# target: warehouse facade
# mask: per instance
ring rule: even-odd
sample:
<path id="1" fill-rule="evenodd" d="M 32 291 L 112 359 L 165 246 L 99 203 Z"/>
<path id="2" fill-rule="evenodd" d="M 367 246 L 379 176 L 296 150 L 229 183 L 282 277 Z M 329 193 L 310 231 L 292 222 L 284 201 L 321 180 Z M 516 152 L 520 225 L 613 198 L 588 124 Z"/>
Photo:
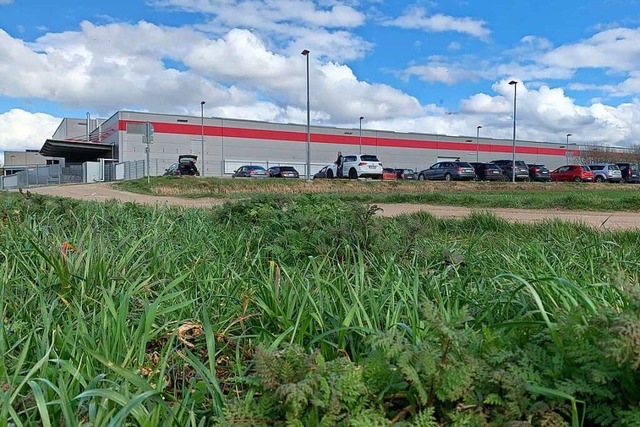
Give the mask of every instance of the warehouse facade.
<path id="1" fill-rule="evenodd" d="M 153 131 L 152 141 L 149 145 L 150 175 L 160 175 L 183 154 L 198 155 L 198 166 L 205 176 L 229 176 L 242 164 L 257 164 L 268 166 L 283 164 L 295 166 L 302 175 L 306 175 L 307 125 L 273 123 L 256 121 L 127 111 L 119 111 L 107 120 L 91 119 L 64 119 L 57 131 L 43 146 L 40 152 L 45 156 L 64 157 L 67 163 L 93 162 L 97 161 L 119 163 L 146 160 L 146 123 L 150 124 Z M 512 140 L 387 131 L 363 129 L 311 126 L 310 131 L 311 175 L 335 159 L 338 150 L 344 154 L 357 153 L 376 154 L 386 167 L 423 169 L 438 161 L 455 159 L 486 162 L 497 159 L 510 159 L 512 155 Z M 553 169 L 580 154 L 576 151 L 567 151 L 567 147 L 552 143 L 517 140 L 515 157 L 528 163 L 542 163 Z"/>

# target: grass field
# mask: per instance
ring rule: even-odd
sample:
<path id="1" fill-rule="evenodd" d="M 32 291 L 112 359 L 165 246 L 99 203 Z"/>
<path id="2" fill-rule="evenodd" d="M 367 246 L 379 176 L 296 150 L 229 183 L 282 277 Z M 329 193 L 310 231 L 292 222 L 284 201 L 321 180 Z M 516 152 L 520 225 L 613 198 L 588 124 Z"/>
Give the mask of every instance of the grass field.
<path id="1" fill-rule="evenodd" d="M 161 177 L 152 179 L 150 186 L 145 180 L 127 181 L 114 185 L 121 190 L 145 194 L 194 198 L 209 197 L 227 199 L 236 199 L 268 194 L 283 197 L 301 194 L 324 195 L 324 200 L 338 198 L 345 201 L 355 201 L 365 203 L 414 203 L 491 208 L 559 209 L 599 211 L 640 211 L 640 185 L 552 183 L 505 183 L 435 182 L 320 180 L 313 181 L 264 179 L 260 180 L 208 178 L 204 179 L 191 178 Z"/>
<path id="2" fill-rule="evenodd" d="M 426 214 L 379 219 L 372 208 L 316 195 L 261 196 L 210 209 L 152 208 L 129 203 L 92 203 L 4 193 L 0 197 L 0 312 L 0 425 L 112 425 L 375 426 L 634 425 L 640 417 L 640 258 L 638 233 L 600 231 L 553 221 L 536 225 L 510 224 L 492 216 L 476 214 L 462 221 L 440 220 Z"/>

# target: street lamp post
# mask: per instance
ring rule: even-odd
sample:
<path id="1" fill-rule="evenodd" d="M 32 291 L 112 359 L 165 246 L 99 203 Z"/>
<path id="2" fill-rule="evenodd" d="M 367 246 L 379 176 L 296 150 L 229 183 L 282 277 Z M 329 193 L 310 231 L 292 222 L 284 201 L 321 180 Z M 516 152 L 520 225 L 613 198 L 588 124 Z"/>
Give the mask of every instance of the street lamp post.
<path id="1" fill-rule="evenodd" d="M 205 158 L 204 143 L 204 106 L 206 102 L 205 101 L 201 101 L 201 153 L 201 176 L 204 177 L 205 175 L 205 161 L 204 156 Z"/>
<path id="2" fill-rule="evenodd" d="M 365 117 L 361 116 L 359 118 L 359 154 L 362 154 L 362 121 L 364 118 Z"/>
<path id="3" fill-rule="evenodd" d="M 482 127 L 483 126 L 479 125 L 477 127 L 477 132 L 476 143 L 477 147 L 476 154 L 476 162 L 479 162 L 479 136 L 480 130 Z"/>
<path id="4" fill-rule="evenodd" d="M 305 49 L 300 53 L 306 57 L 306 81 L 307 103 L 307 131 L 306 164 L 306 170 L 307 180 L 311 179 L 310 178 L 310 160 L 311 156 L 310 151 L 310 102 L 309 67 L 309 60 L 310 50 Z"/>
<path id="5" fill-rule="evenodd" d="M 515 158 L 516 150 L 516 114 L 517 108 L 516 110 L 517 94 L 517 81 L 513 80 L 508 83 L 514 86 L 513 114 L 513 130 L 512 153 L 512 182 L 516 183 L 515 182 L 516 170 Z"/>
<path id="6" fill-rule="evenodd" d="M 569 137 L 573 135 L 570 133 L 569 132 L 566 136 L 566 141 L 565 158 L 565 162 L 568 163 L 569 163 L 568 156 L 569 158 Z"/>

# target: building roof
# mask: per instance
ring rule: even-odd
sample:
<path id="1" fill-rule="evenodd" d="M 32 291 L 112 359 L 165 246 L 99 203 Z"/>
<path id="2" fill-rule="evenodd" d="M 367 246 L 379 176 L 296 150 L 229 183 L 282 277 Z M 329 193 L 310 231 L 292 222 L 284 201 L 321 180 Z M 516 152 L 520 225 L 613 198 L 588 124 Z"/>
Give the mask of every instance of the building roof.
<path id="1" fill-rule="evenodd" d="M 65 158 L 67 162 L 74 163 L 80 163 L 88 161 L 93 161 L 106 156 L 110 158 L 113 148 L 112 144 L 91 143 L 83 142 L 47 139 L 39 152 L 44 156 L 57 157 L 61 157 Z"/>

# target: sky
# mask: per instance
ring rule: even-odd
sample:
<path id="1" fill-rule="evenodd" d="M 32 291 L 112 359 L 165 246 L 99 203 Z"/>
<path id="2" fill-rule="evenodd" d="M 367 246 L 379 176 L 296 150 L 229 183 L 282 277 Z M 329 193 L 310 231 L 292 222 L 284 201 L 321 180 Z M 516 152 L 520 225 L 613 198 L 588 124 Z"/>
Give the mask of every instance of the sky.
<path id="1" fill-rule="evenodd" d="M 204 116 L 250 119 L 287 123 L 306 123 L 306 59 L 300 51 L 309 49 L 311 123 L 315 125 L 358 127 L 361 115 L 363 129 L 373 129 L 475 136 L 479 125 L 481 137 L 512 138 L 514 98 L 517 106 L 517 139 L 565 143 L 568 132 L 572 143 L 626 146 L 640 144 L 640 0 L 542 0 L 534 1 L 476 0 L 403 1 L 395 0 L 114 0 L 107 2 L 80 2 L 68 0 L 0 0 L 0 150 L 39 149 L 64 117 L 108 117 L 122 109 L 200 116 L 200 101 L 206 101 Z"/>

